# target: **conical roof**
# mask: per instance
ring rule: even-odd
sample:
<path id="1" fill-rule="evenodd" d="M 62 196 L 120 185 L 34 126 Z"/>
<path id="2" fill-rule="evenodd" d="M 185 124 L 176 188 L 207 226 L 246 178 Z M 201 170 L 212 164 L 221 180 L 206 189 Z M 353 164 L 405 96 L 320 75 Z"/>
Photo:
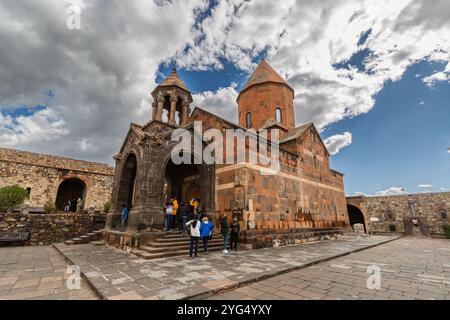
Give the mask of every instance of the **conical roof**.
<path id="1" fill-rule="evenodd" d="M 184 82 L 178 76 L 176 68 L 173 68 L 172 71 L 166 79 L 161 82 L 162 83 L 157 86 L 160 87 L 164 87 L 175 86 L 179 87 L 184 90 L 188 92 L 189 92 L 189 90 Z"/>
<path id="2" fill-rule="evenodd" d="M 267 61 L 263 59 L 259 64 L 241 91 L 242 92 L 255 85 L 270 82 L 283 84 L 289 87 L 293 91 L 295 90 L 289 85 L 287 81 L 282 78 L 270 65 Z"/>

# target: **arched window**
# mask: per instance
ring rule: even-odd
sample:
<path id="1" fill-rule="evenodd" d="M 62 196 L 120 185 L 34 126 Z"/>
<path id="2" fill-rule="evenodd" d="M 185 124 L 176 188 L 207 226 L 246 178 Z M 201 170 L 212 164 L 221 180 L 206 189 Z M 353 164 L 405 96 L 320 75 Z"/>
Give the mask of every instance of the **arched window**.
<path id="1" fill-rule="evenodd" d="M 252 123 L 251 120 L 251 114 L 249 111 L 246 115 L 246 126 L 247 128 L 251 128 Z"/>
<path id="2" fill-rule="evenodd" d="M 448 219 L 448 215 L 446 210 L 444 209 L 439 209 L 440 217 L 440 218 L 444 220 Z"/>
<path id="3" fill-rule="evenodd" d="M 282 123 L 282 112 L 281 108 L 277 107 L 276 110 L 276 122 L 281 123 Z"/>

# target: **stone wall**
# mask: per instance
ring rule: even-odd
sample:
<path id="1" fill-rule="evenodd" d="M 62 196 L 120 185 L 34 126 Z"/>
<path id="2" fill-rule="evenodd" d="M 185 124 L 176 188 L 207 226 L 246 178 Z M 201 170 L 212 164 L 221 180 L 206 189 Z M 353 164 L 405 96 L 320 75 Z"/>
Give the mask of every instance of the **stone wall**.
<path id="1" fill-rule="evenodd" d="M 358 207 L 364 215 L 368 232 L 371 233 L 394 233 L 409 234 L 417 232 L 425 236 L 440 237 L 445 237 L 444 225 L 450 225 L 450 192 L 445 192 L 441 193 L 432 193 L 394 196 L 370 197 L 351 197 L 347 198 L 347 203 Z M 412 220 L 416 220 L 417 231 L 414 230 L 414 224 Z"/>
<path id="2" fill-rule="evenodd" d="M 31 233 L 30 245 L 48 245 L 54 243 L 60 242 L 97 230 L 104 228 L 105 214 L 76 214 L 0 214 L 0 232 L 17 233 L 15 232 L 26 231 Z"/>
<path id="3" fill-rule="evenodd" d="M 16 185 L 30 190 L 30 196 L 26 203 L 30 208 L 41 209 L 49 201 L 55 203 L 57 196 L 59 185 L 68 179 L 80 179 L 86 186 L 86 191 L 84 201 L 84 208 L 89 209 L 102 210 L 104 204 L 110 200 L 113 179 L 114 169 L 108 165 L 44 155 L 2 148 L 0 148 L 0 188 L 8 186 Z"/>

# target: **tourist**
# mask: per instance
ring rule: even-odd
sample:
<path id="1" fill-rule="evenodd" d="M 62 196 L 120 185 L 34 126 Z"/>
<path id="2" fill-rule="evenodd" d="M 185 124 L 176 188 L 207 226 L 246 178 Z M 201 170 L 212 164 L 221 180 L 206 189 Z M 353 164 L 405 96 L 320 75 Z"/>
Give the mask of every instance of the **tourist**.
<path id="1" fill-rule="evenodd" d="M 64 208 L 64 212 L 69 212 L 70 210 L 71 203 L 70 205 L 70 200 L 67 202 L 66 203 Z"/>
<path id="2" fill-rule="evenodd" d="M 203 245 L 205 254 L 209 253 L 208 252 L 208 241 L 212 239 L 212 235 L 214 227 L 214 226 L 209 220 L 207 216 L 203 217 L 202 222 L 200 228 L 200 235 L 203 242 Z"/>
<path id="3" fill-rule="evenodd" d="M 223 235 L 224 239 L 224 248 L 223 253 L 228 253 L 227 246 L 228 242 L 229 230 L 229 226 L 227 218 L 228 217 L 224 214 L 220 222 L 221 228 L 221 234 Z"/>
<path id="4" fill-rule="evenodd" d="M 198 203 L 196 199 L 195 198 L 191 198 L 193 199 L 190 202 L 190 207 L 191 205 L 193 215 L 195 216 L 197 215 L 197 211 Z"/>
<path id="5" fill-rule="evenodd" d="M 126 222 L 128 218 L 128 209 L 125 204 L 122 205 L 121 222 L 121 230 L 119 231 L 125 231 Z"/>
<path id="6" fill-rule="evenodd" d="M 170 202 L 169 201 L 166 205 L 166 230 L 169 231 L 170 231 L 172 227 L 173 213 L 173 204 Z"/>
<path id="7" fill-rule="evenodd" d="M 192 217 L 190 217 L 189 206 L 188 202 L 186 200 L 185 202 L 181 204 L 180 212 L 181 216 L 180 232 L 185 230 L 185 226 L 187 222 L 187 221 L 192 220 Z"/>
<path id="8" fill-rule="evenodd" d="M 190 258 L 193 259 L 193 253 L 197 258 L 198 254 L 198 244 L 200 237 L 200 222 L 195 218 L 186 223 L 186 227 L 190 227 Z"/>
<path id="9" fill-rule="evenodd" d="M 177 213 L 179 205 L 177 200 L 176 198 L 172 198 L 173 211 L 172 212 L 172 227 L 175 231 L 175 225 L 177 221 L 176 222 Z"/>
<path id="10" fill-rule="evenodd" d="M 240 226 L 237 217 L 234 217 L 233 221 L 230 227 L 230 249 L 232 252 L 234 247 L 234 251 L 237 251 L 237 247 L 238 239 L 240 231 Z"/>
<path id="11" fill-rule="evenodd" d="M 81 198 L 78 198 L 77 203 L 77 211 L 78 213 L 81 212 L 83 206 L 83 202 Z"/>

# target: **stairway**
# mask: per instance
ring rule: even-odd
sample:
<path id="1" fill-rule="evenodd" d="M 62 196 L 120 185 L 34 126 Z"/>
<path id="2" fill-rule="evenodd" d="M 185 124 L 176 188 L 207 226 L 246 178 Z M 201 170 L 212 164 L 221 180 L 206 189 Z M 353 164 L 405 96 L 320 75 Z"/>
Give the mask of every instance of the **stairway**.
<path id="1" fill-rule="evenodd" d="M 105 242 L 100 240 L 101 238 L 102 231 L 98 230 L 75 238 L 68 240 L 64 242 L 66 245 L 71 245 L 84 244 L 91 243 L 95 245 L 101 245 L 105 244 Z"/>
<path id="2" fill-rule="evenodd" d="M 189 236 L 182 234 L 168 234 L 137 249 L 132 250 L 132 253 L 144 259 L 157 259 L 166 257 L 181 256 L 189 256 L 190 238 Z M 223 238 L 217 235 L 208 241 L 208 252 L 223 250 Z M 202 240 L 200 238 L 199 243 L 199 255 L 203 255 L 204 253 Z"/>

